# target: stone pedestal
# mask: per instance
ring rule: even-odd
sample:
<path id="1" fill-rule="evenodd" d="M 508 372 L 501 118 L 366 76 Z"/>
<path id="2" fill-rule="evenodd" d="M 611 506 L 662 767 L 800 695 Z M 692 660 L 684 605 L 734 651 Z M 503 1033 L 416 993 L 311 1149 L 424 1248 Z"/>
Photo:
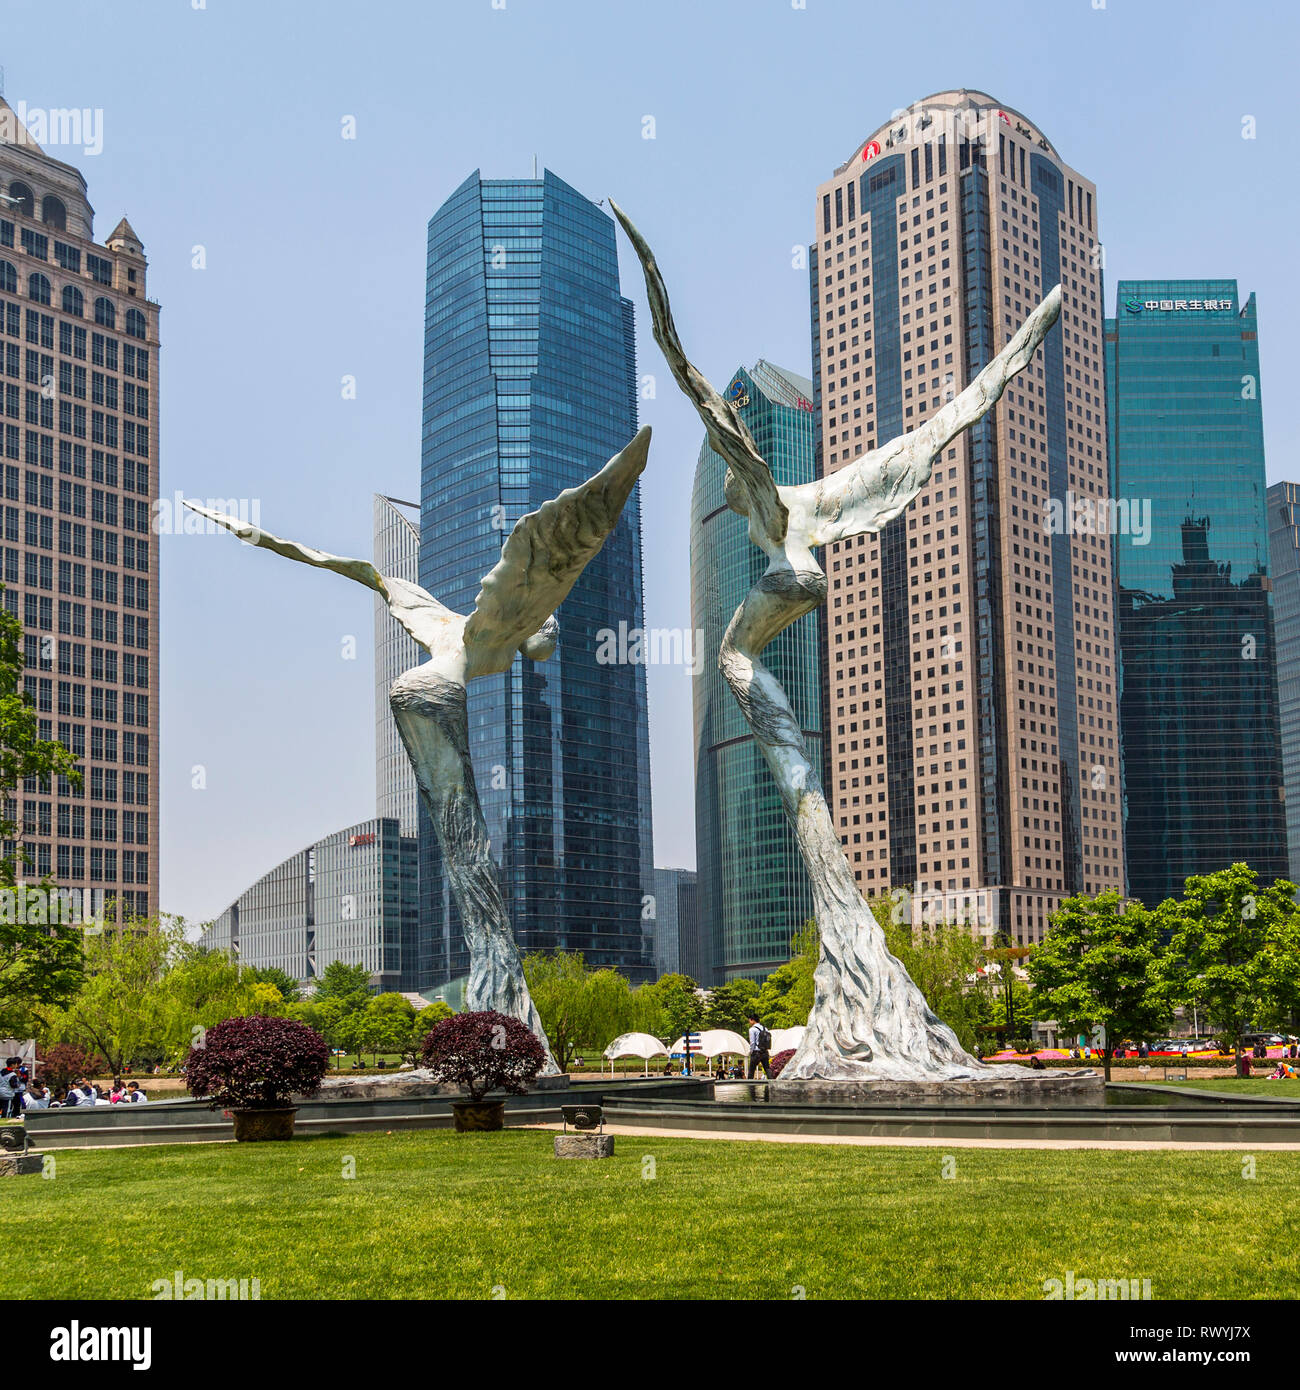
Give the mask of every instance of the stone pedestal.
<path id="1" fill-rule="evenodd" d="M 554 1150 L 556 1158 L 605 1158 L 614 1156 L 614 1136 L 602 1133 L 569 1132 L 554 1135 Z"/>
<path id="2" fill-rule="evenodd" d="M 880 1080 L 847 1081 L 831 1080 L 775 1080 L 767 1086 L 770 1103 L 853 1105 L 904 1108 L 932 1106 L 991 1106 L 1016 1108 L 1098 1106 L 1105 1104 L 1104 1078 L 1092 1072 L 1039 1072 L 1026 1069 L 1024 1078 L 990 1078 L 986 1080 L 918 1081 Z"/>
<path id="3" fill-rule="evenodd" d="M 16 1153 L 0 1152 L 0 1177 L 39 1174 L 43 1168 L 43 1154 L 36 1151 L 30 1151 L 26 1153 Z"/>
<path id="4" fill-rule="evenodd" d="M 345 1074 L 328 1078 L 322 1083 L 319 1099 L 364 1100 L 459 1098 L 465 1094 L 457 1085 L 436 1082 L 426 1070 L 419 1069 L 413 1071 L 395 1072 L 387 1076 L 349 1077 Z M 571 1077 L 564 1075 L 540 1076 L 529 1083 L 529 1093 L 567 1091 L 571 1084 Z M 493 1098 L 498 1098 L 504 1093 L 492 1093 Z"/>

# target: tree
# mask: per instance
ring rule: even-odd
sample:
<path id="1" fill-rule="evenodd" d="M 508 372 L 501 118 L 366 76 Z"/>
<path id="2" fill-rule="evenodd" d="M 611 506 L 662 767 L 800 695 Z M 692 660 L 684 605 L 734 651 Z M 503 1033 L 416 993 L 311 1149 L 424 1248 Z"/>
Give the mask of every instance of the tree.
<path id="1" fill-rule="evenodd" d="M 21 624 L 16 616 L 0 605 L 0 840 L 15 847 L 0 857 L 0 888 L 18 885 L 24 854 L 21 845 L 22 825 L 4 814 L 4 807 L 15 805 L 10 796 L 26 777 L 40 778 L 44 786 L 60 775 L 77 787 L 83 779 L 75 757 L 61 743 L 39 739 L 38 711 L 21 686 L 25 667 Z M 79 923 L 51 923 L 44 920 L 50 913 L 0 914 L 0 1031 L 22 1033 L 31 1029 L 31 1010 L 62 1006 L 73 997 L 82 980 L 81 927 Z M 40 916 L 42 920 L 6 921 L 5 916 Z M 48 882 L 41 884 L 46 891 L 54 886 Z"/>
<path id="2" fill-rule="evenodd" d="M 881 907 L 872 906 L 884 932 L 889 951 L 900 960 L 922 993 L 929 1008 L 953 1029 L 964 1049 L 973 1050 L 979 1029 L 990 1013 L 989 991 L 979 972 L 987 964 L 985 949 L 965 924 L 927 923 L 914 924 L 900 918 L 891 899 L 877 899 Z"/>
<path id="3" fill-rule="evenodd" d="M 157 987 L 179 945 L 179 934 L 170 920 L 151 919 L 110 924 L 85 935 L 85 983 L 66 1007 L 50 1014 L 46 1036 L 52 1041 L 70 1041 L 93 1047 L 103 1056 L 111 1073 L 120 1075 L 125 1063 L 141 1056 L 163 1056 L 166 1030 Z"/>
<path id="4" fill-rule="evenodd" d="M 703 1021 L 703 1004 L 697 992 L 699 988 L 694 979 L 679 973 L 669 973 L 642 988 L 649 989 L 661 1012 L 665 1039 L 670 1044 L 688 1031 L 698 1031 Z"/>
<path id="5" fill-rule="evenodd" d="M 278 1015 L 285 1013 L 284 1001 L 274 985 L 261 980 L 222 951 L 204 949 L 185 939 L 184 922 L 178 922 L 177 936 L 165 968 L 155 988 L 153 1001 L 160 1030 L 159 1042 L 166 1056 L 180 1059 L 194 1043 L 196 1034 L 228 1019 L 255 1014 Z"/>
<path id="6" fill-rule="evenodd" d="M 1015 968 L 1032 955 L 1034 948 L 1026 946 L 1011 946 L 1004 938 L 1004 944 L 982 949 L 987 965 L 998 966 L 996 974 L 994 1013 L 1010 1038 L 1021 1037 L 1021 1029 L 1030 1021 L 1028 1016 L 1030 999 L 1029 992 L 1017 978 Z"/>
<path id="7" fill-rule="evenodd" d="M 1213 873 L 1188 877 L 1181 900 L 1167 899 L 1153 911 L 1157 929 L 1168 934 L 1168 947 L 1152 970 L 1159 995 L 1168 1007 L 1197 1005 L 1206 1015 L 1222 1043 L 1232 1048 L 1240 1071 L 1243 1034 L 1253 1027 L 1277 1022 L 1295 1008 L 1300 967 L 1300 910 L 1295 901 L 1296 885 L 1282 878 L 1261 889 L 1256 872 L 1242 862 Z"/>
<path id="8" fill-rule="evenodd" d="M 414 1066 L 422 1050 L 424 1039 L 435 1025 L 447 1018 L 454 1016 L 454 1012 L 444 1000 L 436 1000 L 414 1014 L 406 1039 L 401 1049 L 403 1060 Z"/>
<path id="9" fill-rule="evenodd" d="M 526 981 L 554 1055 L 563 1071 L 583 1045 L 601 1048 L 626 1028 L 631 1013 L 629 984 L 615 969 L 587 970 L 582 953 L 535 953 L 526 956 L 523 962 Z"/>
<path id="10" fill-rule="evenodd" d="M 295 1003 L 301 1001 L 302 993 L 299 982 L 279 967 L 267 966 L 254 967 L 245 965 L 244 970 L 246 976 L 250 975 L 254 980 L 274 986 L 285 1003 Z"/>
<path id="11" fill-rule="evenodd" d="M 358 994 L 371 995 L 371 972 L 363 965 L 349 965 L 336 959 L 327 965 L 317 985 L 314 997 L 317 1001 L 333 998 L 345 998 Z"/>
<path id="12" fill-rule="evenodd" d="M 1167 1024 L 1169 1009 L 1166 997 L 1154 987 L 1155 969 L 1161 956 L 1160 933 L 1154 916 L 1138 903 L 1125 904 L 1113 890 L 1091 898 L 1081 895 L 1065 898 L 1050 919 L 1050 928 L 1026 966 L 1041 1008 L 1072 1028 L 1100 1026 L 1105 1029 L 1104 1070 L 1109 1081 L 1114 1044 L 1129 1037 L 1150 1039 Z"/>
<path id="13" fill-rule="evenodd" d="M 757 1002 L 761 987 L 757 982 L 743 978 L 737 978 L 726 982 L 710 991 L 705 1007 L 703 1022 L 705 1027 L 713 1029 L 727 1029 L 745 1035 L 748 1029 L 750 1013 L 759 1016 Z"/>

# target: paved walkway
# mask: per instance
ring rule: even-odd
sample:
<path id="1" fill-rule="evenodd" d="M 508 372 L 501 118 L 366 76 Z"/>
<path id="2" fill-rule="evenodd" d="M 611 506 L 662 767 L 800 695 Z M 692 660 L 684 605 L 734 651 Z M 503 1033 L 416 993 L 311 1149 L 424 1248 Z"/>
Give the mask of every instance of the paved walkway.
<path id="1" fill-rule="evenodd" d="M 704 1140 L 726 1140 L 794 1144 L 818 1144 L 887 1147 L 988 1148 L 1022 1149 L 1181 1150 L 1300 1151 L 1300 1144 L 1276 1143 L 1147 1141 L 1064 1139 L 1060 1140 L 826 1135 L 722 1130 L 714 1131 L 605 1124 L 605 1132 L 618 1136 L 650 1138 L 665 1137 Z M 562 1124 L 533 1124 L 507 1127 L 560 1131 Z"/>

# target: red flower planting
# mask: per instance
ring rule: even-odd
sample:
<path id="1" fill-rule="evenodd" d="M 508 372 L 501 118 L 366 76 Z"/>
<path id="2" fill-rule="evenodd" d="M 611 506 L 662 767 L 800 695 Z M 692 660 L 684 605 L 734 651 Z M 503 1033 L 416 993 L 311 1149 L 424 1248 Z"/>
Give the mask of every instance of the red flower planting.
<path id="1" fill-rule="evenodd" d="M 211 1108 L 274 1109 L 287 1107 L 295 1094 L 315 1096 L 328 1069 L 329 1050 L 322 1036 L 304 1023 L 263 1014 L 229 1019 L 208 1029 L 203 1039 L 190 1050 L 181 1070 L 192 1095 L 209 1100 Z"/>
<path id="2" fill-rule="evenodd" d="M 504 1090 L 513 1094 L 526 1094 L 528 1084 L 545 1065 L 545 1051 L 534 1034 L 517 1019 L 492 1010 L 459 1014 L 436 1024 L 425 1037 L 422 1050 L 423 1061 L 439 1081 L 465 1087 L 474 1101 L 481 1100 L 490 1090 Z"/>
<path id="3" fill-rule="evenodd" d="M 796 1049 L 784 1049 L 774 1055 L 771 1059 L 770 1077 L 774 1079 L 779 1076 L 784 1067 L 794 1055 Z"/>

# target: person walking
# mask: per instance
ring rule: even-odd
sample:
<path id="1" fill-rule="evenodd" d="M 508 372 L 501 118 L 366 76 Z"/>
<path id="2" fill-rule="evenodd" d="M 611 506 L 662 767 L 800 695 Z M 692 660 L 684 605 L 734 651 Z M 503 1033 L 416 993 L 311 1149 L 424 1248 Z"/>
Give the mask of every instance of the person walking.
<path id="1" fill-rule="evenodd" d="M 749 1017 L 750 1028 L 748 1034 L 749 1051 L 748 1078 L 754 1079 L 758 1067 L 762 1066 L 765 1079 L 770 1079 L 771 1073 L 770 1053 L 771 1039 L 770 1032 L 752 1013 Z"/>
<path id="2" fill-rule="evenodd" d="M 26 1089 L 21 1070 L 21 1059 L 17 1057 L 8 1057 L 0 1074 L 0 1118 L 21 1118 L 23 1107 L 23 1093 Z"/>

